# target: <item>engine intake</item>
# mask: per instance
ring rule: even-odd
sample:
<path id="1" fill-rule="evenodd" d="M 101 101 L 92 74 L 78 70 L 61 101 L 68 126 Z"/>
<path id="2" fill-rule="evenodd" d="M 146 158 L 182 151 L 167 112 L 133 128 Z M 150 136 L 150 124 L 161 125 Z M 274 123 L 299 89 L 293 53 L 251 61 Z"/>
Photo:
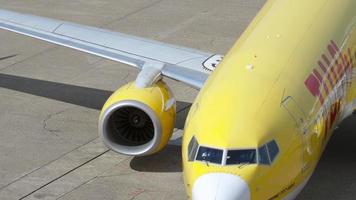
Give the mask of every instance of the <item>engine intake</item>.
<path id="1" fill-rule="evenodd" d="M 116 152 L 128 155 L 147 155 L 152 154 L 162 149 L 167 143 L 173 131 L 175 118 L 175 103 L 167 86 L 162 82 L 160 82 L 150 88 L 138 88 L 132 83 L 122 87 L 111 96 L 103 108 L 99 122 L 99 133 L 107 146 Z"/>
<path id="2" fill-rule="evenodd" d="M 109 119 L 108 123 L 109 127 L 106 127 L 109 129 L 108 132 L 112 133 L 113 140 L 120 144 L 130 146 L 136 146 L 145 144 L 153 139 L 154 135 L 154 129 L 155 131 L 154 125 L 150 117 L 147 113 L 140 109 L 132 106 L 123 107 L 118 109 L 113 113 Z"/>

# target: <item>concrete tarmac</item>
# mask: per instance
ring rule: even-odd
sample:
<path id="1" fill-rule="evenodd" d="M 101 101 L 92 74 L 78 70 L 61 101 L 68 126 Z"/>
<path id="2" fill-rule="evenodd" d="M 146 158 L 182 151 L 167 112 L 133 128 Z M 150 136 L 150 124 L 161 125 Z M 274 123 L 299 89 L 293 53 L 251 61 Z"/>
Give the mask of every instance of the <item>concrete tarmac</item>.
<path id="1" fill-rule="evenodd" d="M 97 122 L 101 106 L 113 91 L 130 81 L 134 80 L 138 71 L 130 67 L 73 50 L 1 30 L 0 65 L 0 200 L 25 199 L 55 199 L 68 200 L 72 199 L 129 200 L 181 200 L 186 199 L 182 178 L 181 155 L 179 139 L 188 110 L 198 91 L 188 86 L 165 78 L 178 100 L 178 117 L 174 137 L 179 138 L 158 154 L 146 157 L 130 157 L 117 154 L 103 146 L 97 134 Z M 210 52 L 225 53 L 244 30 L 265 2 L 265 0 L 196 0 L 192 1 L 184 0 L 42 0 L 0 0 L 0 8 L 54 18 L 108 29 Z M 355 128 L 356 118 L 352 117 L 342 124 L 331 141 L 314 176 L 298 199 L 355 199 L 356 193 L 356 135 L 351 128 Z"/>

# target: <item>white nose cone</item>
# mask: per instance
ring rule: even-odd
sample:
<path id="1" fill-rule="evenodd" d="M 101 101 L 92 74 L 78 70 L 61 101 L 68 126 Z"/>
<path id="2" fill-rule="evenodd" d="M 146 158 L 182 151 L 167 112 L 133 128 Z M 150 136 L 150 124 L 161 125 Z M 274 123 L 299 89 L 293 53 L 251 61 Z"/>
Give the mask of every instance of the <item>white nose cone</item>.
<path id="1" fill-rule="evenodd" d="M 247 184 L 244 180 L 237 176 L 231 174 L 219 173 L 211 173 L 202 176 L 198 178 L 194 185 L 192 193 L 192 199 L 195 200 L 250 200 L 250 193 L 249 188 Z"/>

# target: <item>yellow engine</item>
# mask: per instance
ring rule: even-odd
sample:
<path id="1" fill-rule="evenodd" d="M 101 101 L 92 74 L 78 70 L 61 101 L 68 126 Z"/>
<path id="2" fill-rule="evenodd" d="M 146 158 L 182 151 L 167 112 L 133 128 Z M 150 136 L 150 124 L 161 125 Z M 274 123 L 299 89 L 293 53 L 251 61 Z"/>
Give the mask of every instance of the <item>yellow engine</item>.
<path id="1" fill-rule="evenodd" d="M 114 93 L 107 101 L 103 107 L 99 121 L 99 134 L 106 145 L 116 152 L 128 155 L 147 155 L 155 153 L 162 149 L 168 142 L 173 132 L 176 114 L 176 103 L 167 85 L 164 82 L 160 81 L 150 87 L 144 88 L 139 88 L 132 82 L 122 87 Z"/>

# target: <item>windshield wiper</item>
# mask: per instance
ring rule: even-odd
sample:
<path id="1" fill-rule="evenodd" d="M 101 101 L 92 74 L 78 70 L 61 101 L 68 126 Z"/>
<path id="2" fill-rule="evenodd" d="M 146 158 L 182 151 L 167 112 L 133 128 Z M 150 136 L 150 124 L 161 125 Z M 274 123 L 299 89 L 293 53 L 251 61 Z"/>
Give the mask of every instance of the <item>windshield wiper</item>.
<path id="1" fill-rule="evenodd" d="M 240 169 L 250 164 L 251 163 L 240 163 L 239 167 Z"/>
<path id="2" fill-rule="evenodd" d="M 209 167 L 209 165 L 210 161 L 205 158 L 208 156 L 202 156 L 202 162 L 203 160 L 208 167 Z"/>
<path id="3" fill-rule="evenodd" d="M 209 165 L 210 161 L 206 160 L 204 160 L 204 161 L 209 168 L 210 166 Z"/>

